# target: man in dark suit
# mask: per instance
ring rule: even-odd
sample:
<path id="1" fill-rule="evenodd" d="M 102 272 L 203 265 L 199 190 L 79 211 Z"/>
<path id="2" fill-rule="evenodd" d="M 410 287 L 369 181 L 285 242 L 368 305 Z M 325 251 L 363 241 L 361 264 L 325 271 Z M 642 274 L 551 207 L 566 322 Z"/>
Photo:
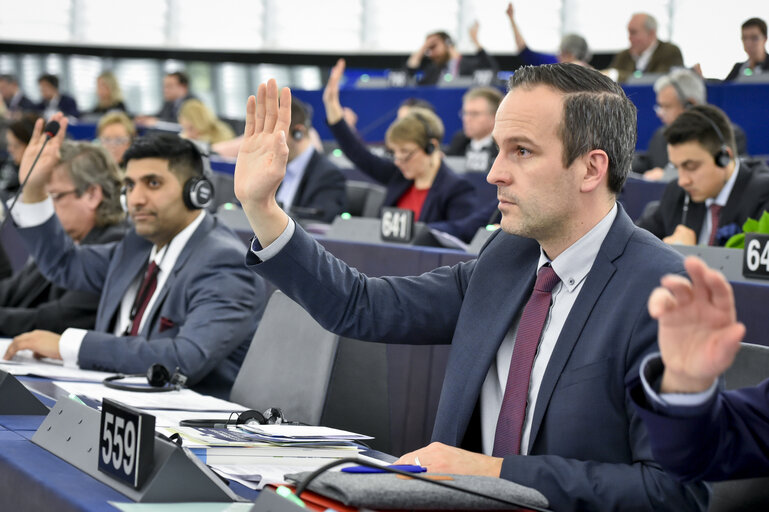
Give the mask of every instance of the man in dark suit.
<path id="1" fill-rule="evenodd" d="M 627 27 L 630 46 L 631 47 L 615 55 L 608 69 L 617 71 L 617 81 L 624 82 L 636 71 L 647 73 L 668 73 L 672 67 L 683 67 L 683 59 L 679 48 L 674 44 L 662 41 L 657 38 L 657 20 L 652 16 L 645 13 L 637 13 L 632 16 Z"/>
<path id="2" fill-rule="evenodd" d="M 668 184 L 657 207 L 639 220 L 637 224 L 667 242 L 689 245 L 724 245 L 732 235 L 741 232 L 743 223 L 749 218 L 758 220 L 769 207 L 769 169 L 762 163 L 738 159 L 731 125 L 726 115 L 718 107 L 703 105 L 690 108 L 679 116 L 665 131 L 670 161 L 678 168 L 678 180 Z"/>
<path id="3" fill-rule="evenodd" d="M 102 147 L 90 144 L 66 142 L 61 147 L 61 162 L 52 172 L 50 181 L 46 185 L 46 191 L 52 199 L 57 218 L 68 235 L 79 245 L 101 244 L 120 240 L 125 232 L 124 213 L 120 204 L 121 175 L 119 169 Z M 34 261 L 30 261 L 12 277 L 0 281 L 0 336 L 12 337 L 36 329 L 41 329 L 59 333 L 70 327 L 93 329 L 99 300 L 99 294 L 66 289 L 55 285 L 43 276 Z"/>
<path id="4" fill-rule="evenodd" d="M 4 74 L 0 76 L 0 94 L 8 110 L 14 118 L 20 117 L 23 112 L 30 112 L 36 110 L 36 106 L 21 90 L 19 86 L 17 77 L 10 74 Z"/>
<path id="5" fill-rule="evenodd" d="M 664 276 L 661 287 L 654 290 L 649 300 L 649 313 L 659 320 L 659 343 L 661 354 L 653 354 L 644 361 L 639 377 L 629 384 L 630 394 L 649 430 L 650 442 L 656 459 L 682 480 L 717 480 L 760 477 L 769 475 L 769 452 L 766 447 L 769 436 L 769 379 L 753 387 L 724 392 L 718 390 L 717 379 L 733 362 L 746 329 L 737 319 L 734 297 L 729 283 L 720 272 L 710 269 L 699 259 L 690 256 L 685 263 L 691 281 L 679 276 Z"/>
<path id="6" fill-rule="evenodd" d="M 94 330 L 68 329 L 60 335 L 46 331 L 33 331 L 16 337 L 5 355 L 7 359 L 23 348 L 43 356 L 62 359 L 64 364 L 89 369 L 140 374 L 157 362 L 172 370 L 178 367 L 194 390 L 222 397 L 227 397 L 260 319 L 266 299 L 264 283 L 243 267 L 242 241 L 203 209 L 211 191 L 205 194 L 202 157 L 193 143 L 169 134 L 137 139 L 123 157 L 126 164 L 124 183 L 126 203 L 133 226 L 121 242 L 96 246 L 75 246 L 52 214 L 45 214 L 50 200 L 42 185 L 58 162 L 57 153 L 66 128 L 65 117 L 56 115 L 63 128 L 49 143 L 30 178 L 13 215 L 20 234 L 44 275 L 61 286 L 101 294 Z M 42 144 L 42 122 L 38 124 L 21 166 L 20 177 L 26 176 L 32 160 Z"/>
<path id="7" fill-rule="evenodd" d="M 490 87 L 477 87 L 469 90 L 463 97 L 461 114 L 462 122 L 462 129 L 453 136 L 445 154 L 451 156 L 462 156 L 466 158 L 465 171 L 487 173 L 498 153 L 498 148 L 492 137 L 492 133 L 494 126 L 494 116 L 502 100 L 503 96 L 498 89 Z"/>
<path id="8" fill-rule="evenodd" d="M 330 222 L 346 208 L 346 188 L 344 175 L 331 161 L 313 147 L 309 134 L 312 123 L 312 107 L 294 99 L 291 106 L 292 110 L 291 123 L 287 139 L 289 153 L 286 177 L 277 193 L 277 200 L 281 203 L 283 208 L 296 218 Z"/>
<path id="9" fill-rule="evenodd" d="M 615 199 L 628 173 L 635 143 L 635 109 L 618 85 L 598 72 L 571 64 L 520 68 L 510 80 L 510 90 L 497 112 L 494 136 L 501 151 L 487 179 L 498 187 L 503 230 L 498 231 L 476 260 L 413 277 L 368 278 L 331 256 L 280 210 L 273 197 L 283 175 L 288 151 L 281 133 L 290 125 L 290 91 L 284 89 L 279 100 L 275 80 L 259 87 L 256 100 L 249 98 L 245 135 L 235 172 L 235 189 L 256 234 L 246 262 L 299 303 L 327 329 L 363 340 L 417 344 L 452 344 L 430 446 L 402 456 L 401 462 L 421 464 L 432 472 L 484 475 L 508 479 L 541 490 L 554 510 L 705 510 L 708 493 L 702 484 L 683 486 L 663 471 L 652 458 L 644 430 L 624 391 L 624 380 L 637 373 L 641 358 L 654 348 L 656 327 L 643 306 L 662 273 L 682 271 L 681 257 L 647 233 L 635 227 Z"/>
<path id="10" fill-rule="evenodd" d="M 741 76 L 749 76 L 757 74 L 769 73 L 769 54 L 766 50 L 767 36 L 767 25 L 765 21 L 760 18 L 750 18 L 741 25 L 741 37 L 744 49 L 748 57 L 748 60 L 736 63 L 724 81 L 729 81 L 734 80 Z"/>
<path id="11" fill-rule="evenodd" d="M 187 74 L 181 71 L 176 71 L 166 75 L 163 80 L 163 92 L 164 102 L 160 110 L 155 116 L 157 120 L 173 123 L 178 123 L 178 113 L 181 106 L 186 100 L 194 98 L 190 93 L 189 88 L 189 78 Z"/>
<path id="12" fill-rule="evenodd" d="M 476 21 L 469 30 L 469 35 L 476 48 L 476 55 L 460 55 L 448 33 L 440 31 L 429 34 L 422 46 L 409 57 L 406 64 L 406 70 L 412 76 L 421 70 L 422 76 L 418 85 L 434 85 L 443 79 L 447 74 L 453 77 L 473 75 L 476 70 L 489 70 L 495 73 L 498 69 L 498 65 L 495 59 L 485 52 L 478 38 L 479 25 Z"/>
<path id="13" fill-rule="evenodd" d="M 48 74 L 43 74 L 38 79 L 38 83 L 42 100 L 37 108 L 42 114 L 45 119 L 49 119 L 56 111 L 61 112 L 66 116 L 76 118 L 80 115 L 75 99 L 72 97 L 59 91 L 59 80 L 56 75 Z"/>

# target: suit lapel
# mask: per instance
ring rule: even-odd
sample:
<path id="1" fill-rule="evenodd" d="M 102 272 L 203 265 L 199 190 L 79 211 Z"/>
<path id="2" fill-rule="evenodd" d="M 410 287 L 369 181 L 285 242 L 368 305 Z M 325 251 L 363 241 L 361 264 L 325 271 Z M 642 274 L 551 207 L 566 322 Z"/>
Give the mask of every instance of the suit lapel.
<path id="1" fill-rule="evenodd" d="M 131 284 L 141 272 L 147 263 L 153 244 L 138 236 L 133 230 L 125 238 L 123 244 L 123 250 L 119 252 L 118 258 L 111 267 L 111 277 L 106 281 L 98 311 L 96 330 L 109 331 L 111 322 L 118 311 L 123 298 Z"/>
<path id="2" fill-rule="evenodd" d="M 633 225 L 619 204 L 617 216 L 598 253 L 591 269 L 562 329 L 546 369 L 537 398 L 532 423 L 528 449 L 531 454 L 544 416 L 557 383 L 592 311 L 608 283 L 616 271 L 613 261 L 621 255 L 632 233 Z"/>
<path id="3" fill-rule="evenodd" d="M 740 207 L 743 206 L 742 201 L 745 197 L 746 193 L 746 189 L 750 180 L 750 174 L 745 168 L 742 164 L 736 176 L 734 185 L 730 193 L 726 204 L 719 215 L 719 228 L 732 222 L 736 222 L 740 215 Z"/>
<path id="4" fill-rule="evenodd" d="M 212 215 L 206 214 L 201 223 L 190 238 L 177 259 L 163 286 L 157 295 L 152 308 L 143 326 L 142 333 L 148 340 L 151 336 L 152 330 L 156 322 L 157 317 L 162 306 L 170 290 L 173 286 L 178 274 L 187 262 L 201 240 L 207 236 L 208 232 L 214 228 L 216 221 Z"/>

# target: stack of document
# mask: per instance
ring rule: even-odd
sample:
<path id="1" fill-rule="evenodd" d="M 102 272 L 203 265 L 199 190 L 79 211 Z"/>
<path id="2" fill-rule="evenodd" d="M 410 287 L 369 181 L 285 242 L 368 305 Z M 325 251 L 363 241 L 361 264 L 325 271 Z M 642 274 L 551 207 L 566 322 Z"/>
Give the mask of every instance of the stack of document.
<path id="1" fill-rule="evenodd" d="M 180 427 L 158 427 L 158 431 L 168 436 L 177 433 L 182 437 L 183 445 L 192 453 L 223 476 L 253 488 L 260 488 L 269 483 L 283 483 L 283 475 L 299 470 L 311 471 L 335 459 L 350 457 L 358 457 L 361 447 L 354 442 L 373 438 L 341 430 L 324 427 L 287 425 L 258 425 L 252 426 L 239 425 L 223 429 Z"/>

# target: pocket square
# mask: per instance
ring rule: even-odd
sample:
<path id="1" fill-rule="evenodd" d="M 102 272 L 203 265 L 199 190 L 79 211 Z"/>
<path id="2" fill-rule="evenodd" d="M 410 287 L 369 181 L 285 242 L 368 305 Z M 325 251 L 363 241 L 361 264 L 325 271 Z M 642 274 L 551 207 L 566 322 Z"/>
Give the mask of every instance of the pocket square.
<path id="1" fill-rule="evenodd" d="M 175 323 L 170 319 L 166 317 L 161 317 L 160 321 L 159 332 L 163 332 L 174 327 L 175 327 Z"/>

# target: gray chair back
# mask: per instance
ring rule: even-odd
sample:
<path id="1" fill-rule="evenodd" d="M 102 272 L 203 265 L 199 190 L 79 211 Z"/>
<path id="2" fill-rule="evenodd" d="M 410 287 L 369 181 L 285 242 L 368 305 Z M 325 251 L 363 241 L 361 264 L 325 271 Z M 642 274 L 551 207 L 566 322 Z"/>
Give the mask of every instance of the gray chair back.
<path id="1" fill-rule="evenodd" d="M 314 425 L 319 424 L 326 400 L 328 386 L 336 356 L 339 337 L 322 328 L 304 309 L 280 291 L 275 291 L 269 300 L 260 323 L 232 389 L 230 400 L 261 412 L 270 407 L 280 407 L 287 419 Z"/>
<path id="2" fill-rule="evenodd" d="M 379 218 L 379 211 L 385 199 L 386 188 L 378 184 L 368 182 L 353 180 L 347 180 L 346 184 L 347 206 L 347 212 L 354 216 Z"/>
<path id="3" fill-rule="evenodd" d="M 713 493 L 708 512 L 731 512 L 755 510 L 769 510 L 769 477 L 735 480 L 712 483 Z M 769 347 L 747 343 L 743 343 L 732 366 L 724 375 L 726 390 L 755 385 L 769 377 Z"/>

